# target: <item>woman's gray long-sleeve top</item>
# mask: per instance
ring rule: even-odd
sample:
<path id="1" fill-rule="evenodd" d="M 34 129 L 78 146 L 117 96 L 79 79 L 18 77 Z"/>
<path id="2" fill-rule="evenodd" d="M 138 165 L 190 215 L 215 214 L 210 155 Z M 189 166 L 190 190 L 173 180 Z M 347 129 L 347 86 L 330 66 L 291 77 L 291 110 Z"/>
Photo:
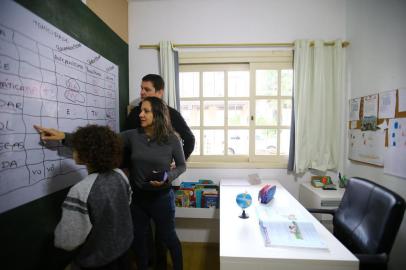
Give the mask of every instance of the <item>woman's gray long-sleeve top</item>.
<path id="1" fill-rule="evenodd" d="M 186 165 L 182 146 L 179 138 L 174 134 L 170 135 L 167 142 L 159 144 L 157 141 L 149 139 L 142 129 L 133 129 L 121 133 L 124 146 L 124 167 L 128 167 L 130 172 L 129 180 L 134 190 L 150 190 L 148 191 L 168 189 L 172 181 L 182 174 L 186 169 Z M 147 182 L 144 180 L 154 171 L 168 171 L 168 179 L 167 183 L 159 188 L 154 188 Z M 172 161 L 175 161 L 176 168 L 172 169 L 170 167 Z"/>

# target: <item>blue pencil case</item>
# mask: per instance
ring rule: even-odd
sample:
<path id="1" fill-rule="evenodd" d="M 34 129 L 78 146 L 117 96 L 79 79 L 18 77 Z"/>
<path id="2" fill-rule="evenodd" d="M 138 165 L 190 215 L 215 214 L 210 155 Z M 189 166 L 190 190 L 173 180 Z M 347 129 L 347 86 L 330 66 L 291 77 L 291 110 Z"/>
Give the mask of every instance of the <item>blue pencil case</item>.
<path id="1" fill-rule="evenodd" d="M 276 186 L 272 186 L 269 184 L 267 184 L 263 187 L 262 187 L 258 194 L 258 201 L 259 199 L 260 203 L 265 204 L 269 203 L 273 198 L 276 191 Z"/>

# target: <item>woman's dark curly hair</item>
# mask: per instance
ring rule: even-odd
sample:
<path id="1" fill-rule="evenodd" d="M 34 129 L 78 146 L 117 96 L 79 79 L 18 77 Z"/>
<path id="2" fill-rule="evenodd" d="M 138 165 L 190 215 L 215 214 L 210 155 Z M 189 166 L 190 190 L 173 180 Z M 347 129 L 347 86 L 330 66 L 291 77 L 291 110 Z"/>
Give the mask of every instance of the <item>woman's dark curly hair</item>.
<path id="1" fill-rule="evenodd" d="M 122 156 L 122 143 L 120 137 L 107 126 L 88 125 L 84 127 L 79 127 L 72 137 L 72 148 L 76 151 L 81 162 L 85 163 L 93 172 L 105 172 L 116 168 L 120 165 Z"/>
<path id="2" fill-rule="evenodd" d="M 146 102 L 150 102 L 153 115 L 154 134 L 154 138 L 159 144 L 168 142 L 169 135 L 173 133 L 173 129 L 171 124 L 168 107 L 164 101 L 157 97 L 151 96 L 143 99 L 142 103 Z"/>

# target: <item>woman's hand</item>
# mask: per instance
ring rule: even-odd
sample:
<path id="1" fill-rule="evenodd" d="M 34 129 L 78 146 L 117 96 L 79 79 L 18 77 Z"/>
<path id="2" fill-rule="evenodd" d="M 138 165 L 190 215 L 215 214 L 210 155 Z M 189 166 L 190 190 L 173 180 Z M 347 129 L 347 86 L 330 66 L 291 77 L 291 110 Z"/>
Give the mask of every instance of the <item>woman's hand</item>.
<path id="1" fill-rule="evenodd" d="M 164 185 L 165 183 L 165 181 L 150 181 L 149 183 L 154 187 L 160 187 Z"/>
<path id="2" fill-rule="evenodd" d="M 40 126 L 34 125 L 33 127 L 37 130 L 40 135 L 41 140 L 48 141 L 57 141 L 65 139 L 65 133 L 61 131 L 51 128 L 45 128 Z"/>

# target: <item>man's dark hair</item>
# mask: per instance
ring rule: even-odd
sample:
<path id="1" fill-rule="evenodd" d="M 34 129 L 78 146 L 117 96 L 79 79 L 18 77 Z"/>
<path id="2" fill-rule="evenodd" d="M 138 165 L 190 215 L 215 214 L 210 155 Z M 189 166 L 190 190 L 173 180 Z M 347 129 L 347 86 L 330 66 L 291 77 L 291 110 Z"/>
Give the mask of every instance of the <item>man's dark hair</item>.
<path id="1" fill-rule="evenodd" d="M 88 125 L 84 127 L 79 127 L 75 133 L 73 133 L 72 144 L 73 149 L 77 152 L 80 161 L 86 164 L 94 172 L 102 173 L 116 168 L 120 165 L 122 156 L 122 143 L 120 137 L 107 126 Z"/>
<path id="2" fill-rule="evenodd" d="M 164 89 L 165 85 L 163 78 L 159 75 L 155 74 L 147 74 L 149 75 L 145 75 L 142 79 L 142 81 L 150 81 L 153 85 L 156 91 L 158 91 L 162 89 Z"/>
<path id="3" fill-rule="evenodd" d="M 168 140 L 170 134 L 173 133 L 173 130 L 170 119 L 168 106 L 166 104 L 163 100 L 157 97 L 150 96 L 145 98 L 141 103 L 148 102 L 152 105 L 151 106 L 153 116 L 154 130 L 154 136 L 155 140 L 159 143 L 166 143 Z"/>

